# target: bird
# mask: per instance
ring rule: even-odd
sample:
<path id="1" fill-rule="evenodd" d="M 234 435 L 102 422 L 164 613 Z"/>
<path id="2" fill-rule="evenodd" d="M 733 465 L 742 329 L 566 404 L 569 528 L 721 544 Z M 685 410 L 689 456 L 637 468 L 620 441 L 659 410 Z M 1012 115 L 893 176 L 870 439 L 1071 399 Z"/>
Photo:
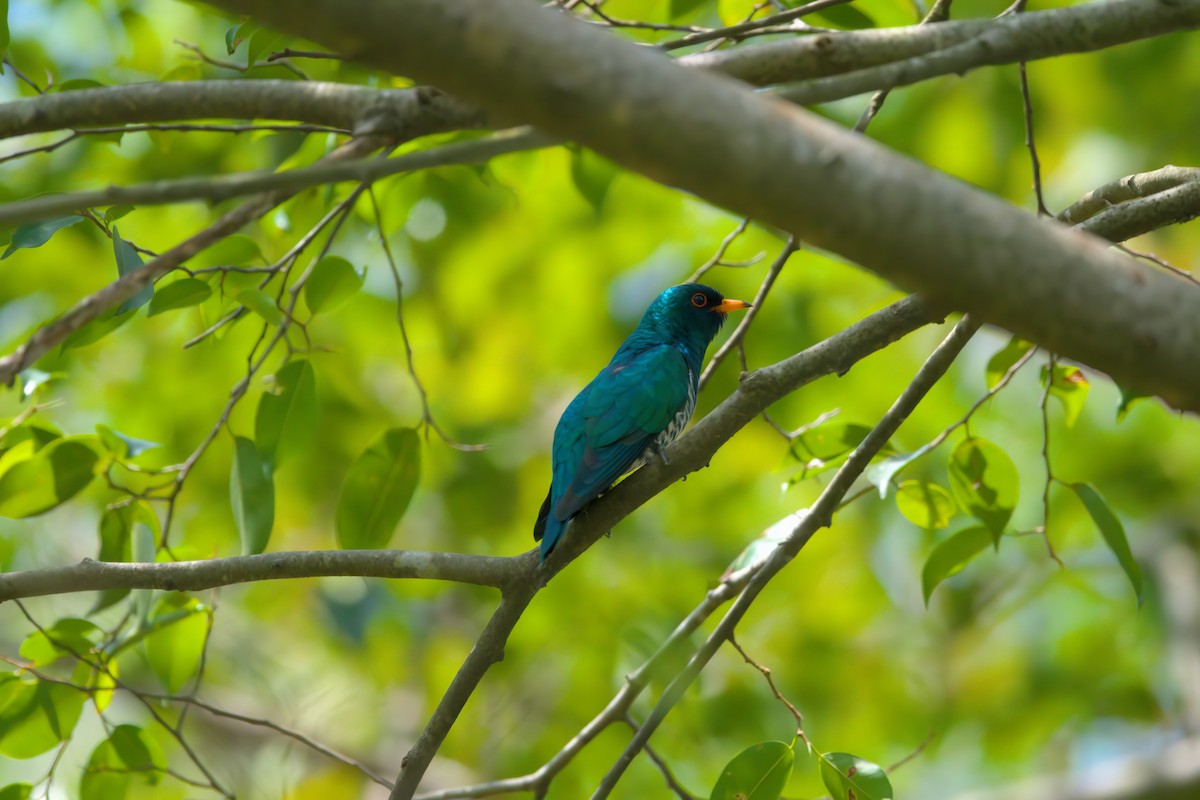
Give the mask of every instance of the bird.
<path id="1" fill-rule="evenodd" d="M 752 307 L 744 301 L 724 298 L 717 290 L 703 284 L 687 283 L 667 288 L 651 303 L 635 330 L 626 338 L 606 367 L 571 401 L 557 423 L 552 443 L 552 483 L 534 526 L 534 539 L 539 541 L 542 564 L 564 535 L 570 520 L 623 476 L 657 456 L 667 463 L 664 448 L 680 434 L 694 412 L 702 363 L 707 348 L 722 326 L 729 312 Z"/>

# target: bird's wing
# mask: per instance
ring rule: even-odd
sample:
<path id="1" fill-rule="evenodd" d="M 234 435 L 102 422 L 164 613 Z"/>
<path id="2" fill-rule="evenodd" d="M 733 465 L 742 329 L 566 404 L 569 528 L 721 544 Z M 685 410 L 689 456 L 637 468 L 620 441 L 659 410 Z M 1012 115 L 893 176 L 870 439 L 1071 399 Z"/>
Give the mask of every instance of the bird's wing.
<path id="1" fill-rule="evenodd" d="M 571 405 L 563 417 L 568 423 L 563 436 L 555 435 L 555 468 L 554 481 L 564 488 L 553 509 L 555 518 L 566 521 L 605 490 L 630 468 L 658 434 L 665 430 L 687 402 L 691 378 L 682 354 L 673 347 L 663 345 L 639 353 L 622 362 L 611 364 L 602 371 Z"/>

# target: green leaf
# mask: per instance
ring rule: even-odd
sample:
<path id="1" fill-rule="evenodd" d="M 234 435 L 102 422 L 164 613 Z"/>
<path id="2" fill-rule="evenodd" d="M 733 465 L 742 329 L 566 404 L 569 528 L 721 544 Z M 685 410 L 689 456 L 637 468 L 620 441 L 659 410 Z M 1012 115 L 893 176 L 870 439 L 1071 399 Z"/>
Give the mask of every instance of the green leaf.
<path id="1" fill-rule="evenodd" d="M 1102 536 L 1127 576 L 1135 592 L 1139 607 L 1143 600 L 1142 580 L 1139 566 L 1132 554 L 1123 525 L 1111 509 L 1098 489 L 1090 483 L 1074 483 L 1070 485 L 1077 495 L 1094 521 Z"/>
<path id="2" fill-rule="evenodd" d="M 246 437 L 235 437 L 235 447 L 231 477 L 231 498 L 235 519 L 243 547 L 243 553 L 249 555 L 261 553 L 267 546 L 273 525 L 274 515 L 274 486 L 269 466 L 262 458 L 254 442 Z"/>
<path id="3" fill-rule="evenodd" d="M 980 520 L 992 532 L 994 544 L 998 547 L 1000 538 L 1016 506 L 1019 495 L 1019 475 L 1016 467 L 1004 451 L 989 441 L 970 437 L 961 442 L 950 455 L 949 474 L 953 496 L 963 510 Z"/>
<path id="4" fill-rule="evenodd" d="M 931 450 L 931 446 L 927 444 L 910 453 L 900 453 L 884 458 L 866 470 L 865 475 L 869 482 L 878 487 L 881 499 L 886 498 L 892 479 L 899 471 Z"/>
<path id="5" fill-rule="evenodd" d="M 36 667 L 42 667 L 65 657 L 91 659 L 92 652 L 96 645 L 104 636 L 104 632 L 90 621 L 77 618 L 64 618 L 57 621 L 50 627 L 33 632 L 21 643 L 19 654 Z"/>
<path id="6" fill-rule="evenodd" d="M 152 630 L 145 638 L 145 653 L 150 666 L 168 692 L 177 693 L 198 670 L 208 629 L 207 608 L 194 599 L 179 592 L 164 595 L 155 605 L 147 625 Z"/>
<path id="7" fill-rule="evenodd" d="M 823 462 L 828 462 L 849 452 L 859 445 L 871 430 L 869 426 L 855 423 L 836 422 L 815 427 L 801 433 L 793 442 L 792 447 L 801 461 L 813 459 Z"/>
<path id="8" fill-rule="evenodd" d="M 318 410 L 314 370 L 308 360 L 297 360 L 286 364 L 274 377 L 273 390 L 262 394 L 257 410 L 255 422 L 255 441 L 264 460 L 273 465 L 281 463 L 285 457 L 303 449 L 313 437 Z"/>
<path id="9" fill-rule="evenodd" d="M 239 303 L 257 314 L 273 326 L 280 326 L 283 321 L 283 315 L 276 303 L 275 299 L 262 290 L 256 289 L 246 289 L 241 291 L 236 295 L 236 299 Z"/>
<path id="10" fill-rule="evenodd" d="M 935 483 L 922 480 L 909 480 L 900 484 L 897 491 L 896 500 L 899 510 L 908 520 L 925 529 L 941 529 L 947 527 L 956 510 L 954 500 L 946 489 Z"/>
<path id="11" fill-rule="evenodd" d="M 76 91 L 85 89 L 102 88 L 105 84 L 93 79 L 85 78 L 74 78 L 52 86 L 47 91 L 52 93 L 59 92 Z"/>
<path id="12" fill-rule="evenodd" d="M 52 749 L 72 733 L 79 719 L 86 696 L 83 692 L 63 684 L 26 679 L 12 673 L 0 673 L 0 755 L 16 759 L 31 758 Z"/>
<path id="13" fill-rule="evenodd" d="M 420 469 L 419 437 L 414 429 L 395 428 L 387 431 L 360 455 L 351 467 L 343 484 L 336 513 L 336 528 L 339 545 L 346 549 L 374 549 L 386 546 L 410 502 L 418 481 Z"/>
<path id="14" fill-rule="evenodd" d="M 327 256 L 316 264 L 304 288 L 304 294 L 306 306 L 312 314 L 331 310 L 359 291 L 363 285 L 364 275 L 358 273 L 347 260 L 339 256 Z"/>
<path id="15" fill-rule="evenodd" d="M 78 215 L 71 215 L 38 222 L 23 224 L 16 229 L 5 252 L 0 256 L 0 260 L 6 259 L 19 249 L 40 247 L 46 243 L 57 231 L 75 224 L 85 218 Z"/>
<path id="16" fill-rule="evenodd" d="M 1119 424 L 1126 417 L 1134 403 L 1150 396 L 1142 394 L 1135 390 L 1129 389 L 1123 386 L 1119 386 L 1121 393 L 1120 403 L 1119 403 L 1116 414 L 1116 420 Z"/>
<path id="17" fill-rule="evenodd" d="M 126 724 L 114 728 L 109 737 L 98 745 L 91 754 L 80 783 L 80 800 L 118 800 L 127 796 L 131 784 L 136 777 L 150 785 L 157 785 L 166 769 L 166 760 L 160 746 L 147 732 L 137 726 Z"/>
<path id="18" fill-rule="evenodd" d="M 836 6 L 813 14 L 808 18 L 811 24 L 830 26 L 844 29 L 855 30 L 875 27 L 875 22 L 870 16 L 851 6 Z"/>
<path id="19" fill-rule="evenodd" d="M 571 153 L 571 175 L 575 186 L 597 214 L 601 212 L 604 200 L 619 170 L 614 163 L 585 148 L 574 148 Z"/>
<path id="20" fill-rule="evenodd" d="M 260 248 L 256 240 L 244 234 L 235 234 L 219 241 L 196 256 L 188 262 L 198 267 L 233 266 L 250 266 L 252 262 L 261 263 L 264 259 Z"/>
<path id="21" fill-rule="evenodd" d="M 719 778 L 710 796 L 710 800 L 778 800 L 791 775 L 794 761 L 794 751 L 788 744 L 777 741 L 767 741 L 752 746 L 742 751 L 727 764 Z"/>
<path id="22" fill-rule="evenodd" d="M 110 207 L 105 211 L 102 218 L 105 223 L 110 225 L 114 222 L 124 217 L 136 209 L 134 206 L 126 204 L 118 204 Z"/>
<path id="23" fill-rule="evenodd" d="M 114 225 L 112 229 L 113 248 L 119 275 L 123 277 L 142 268 L 143 261 L 140 255 L 131 244 L 120 237 L 118 230 Z M 123 302 L 118 309 L 118 314 L 139 308 L 149 302 L 153 295 L 154 290 L 152 285 L 146 285 L 135 294 Z"/>
<path id="24" fill-rule="evenodd" d="M 3 54 L 8 47 L 10 40 L 10 33 L 8 23 L 8 0 L 0 0 L 0 54 Z M 2 62 L 0 64 L 0 75 L 4 74 Z M 9 798 L 4 798 L 0 793 L 0 800 L 9 800 Z"/>
<path id="25" fill-rule="evenodd" d="M 992 534 L 985 526 L 977 525 L 956 532 L 933 548 L 922 569 L 922 587 L 924 600 L 927 606 L 934 589 L 943 581 L 962 570 L 967 563 L 993 542 Z"/>
<path id="26" fill-rule="evenodd" d="M 27 459 L 13 465 L 0 476 L 0 516 L 18 518 L 32 516 L 46 512 L 68 500 L 87 486 L 95 476 L 95 468 L 99 458 L 95 450 L 85 442 L 93 442 L 95 437 L 68 437 L 53 441 Z"/>
<path id="27" fill-rule="evenodd" d="M 892 800 L 893 790 L 884 770 L 876 764 L 847 753 L 826 753 L 821 756 L 820 767 L 821 777 L 833 800 Z"/>
<path id="28" fill-rule="evenodd" d="M 100 546 L 98 560 L 102 562 L 127 562 L 131 560 L 133 522 L 139 508 L 134 504 L 105 509 L 99 523 Z M 90 613 L 94 613 L 118 602 L 129 594 L 129 588 L 111 588 L 102 591 Z"/>
<path id="29" fill-rule="evenodd" d="M 28 783 L 14 783 L 0 788 L 0 800 L 29 800 L 32 792 L 32 785 Z M 0 46 L 1 51 L 4 46 Z"/>
<path id="30" fill-rule="evenodd" d="M 66 338 L 61 346 L 63 351 L 88 345 L 93 344 L 122 326 L 135 314 L 135 310 L 120 312 L 115 309 L 80 327 Z"/>
<path id="31" fill-rule="evenodd" d="M 1073 426 L 1082 410 L 1090 388 L 1089 382 L 1081 370 L 1073 366 L 1055 364 L 1053 372 L 1053 378 L 1049 390 L 1050 395 L 1056 397 L 1062 404 L 1065 414 L 1065 423 L 1069 429 Z M 1041 375 L 1042 386 L 1046 386 L 1047 370 L 1044 366 Z"/>
<path id="32" fill-rule="evenodd" d="M 669 7 L 669 15 L 672 22 L 688 15 L 713 0 L 670 0 Z"/>
<path id="33" fill-rule="evenodd" d="M 212 287 L 205 281 L 193 278 L 185 278 L 169 284 L 154 292 L 147 314 L 149 318 L 168 311 L 193 306 L 203 302 L 212 295 Z"/>
<path id="34" fill-rule="evenodd" d="M 1034 347 L 1032 343 L 1014 336 L 1009 341 L 1003 348 L 995 353 L 988 361 L 985 374 L 987 387 L 990 390 L 996 387 L 1007 372 L 1014 365 Z"/>
<path id="35" fill-rule="evenodd" d="M 247 46 L 247 65 L 251 66 L 255 64 L 259 56 L 265 53 L 269 55 L 273 51 L 284 48 L 275 45 L 284 39 L 284 34 L 265 28 L 252 33 Z"/>
<path id="36" fill-rule="evenodd" d="M 146 451 L 161 446 L 160 444 L 152 441 L 139 439 L 125 435 L 104 424 L 97 424 L 96 429 L 100 442 L 107 451 L 119 458 L 134 458 Z"/>
<path id="37" fill-rule="evenodd" d="M 245 20 L 240 24 L 232 27 L 226 31 L 225 40 L 228 55 L 232 55 L 241 43 L 255 34 L 261 28 L 258 24 L 249 20 Z"/>

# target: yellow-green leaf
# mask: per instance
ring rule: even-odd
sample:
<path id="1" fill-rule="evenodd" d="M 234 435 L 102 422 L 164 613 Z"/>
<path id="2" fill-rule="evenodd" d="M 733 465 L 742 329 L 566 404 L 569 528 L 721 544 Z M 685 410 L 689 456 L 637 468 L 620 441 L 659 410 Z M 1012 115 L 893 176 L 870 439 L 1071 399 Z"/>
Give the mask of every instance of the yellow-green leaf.
<path id="1" fill-rule="evenodd" d="M 907 519 L 920 527 L 928 529 L 939 529 L 947 527 L 956 510 L 954 500 L 946 489 L 935 483 L 922 480 L 909 480 L 901 483 L 898 488 L 896 498 L 898 508 Z"/>

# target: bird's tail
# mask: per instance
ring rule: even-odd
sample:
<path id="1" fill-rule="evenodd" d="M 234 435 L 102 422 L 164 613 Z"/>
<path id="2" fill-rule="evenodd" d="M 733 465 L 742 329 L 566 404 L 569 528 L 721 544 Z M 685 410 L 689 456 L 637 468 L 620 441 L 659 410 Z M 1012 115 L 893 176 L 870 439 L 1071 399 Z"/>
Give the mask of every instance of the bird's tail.
<path id="1" fill-rule="evenodd" d="M 550 492 L 547 496 L 540 509 L 533 531 L 535 540 L 541 540 L 541 561 L 544 562 L 553 549 L 565 530 L 567 523 L 559 520 L 550 513 Z"/>

